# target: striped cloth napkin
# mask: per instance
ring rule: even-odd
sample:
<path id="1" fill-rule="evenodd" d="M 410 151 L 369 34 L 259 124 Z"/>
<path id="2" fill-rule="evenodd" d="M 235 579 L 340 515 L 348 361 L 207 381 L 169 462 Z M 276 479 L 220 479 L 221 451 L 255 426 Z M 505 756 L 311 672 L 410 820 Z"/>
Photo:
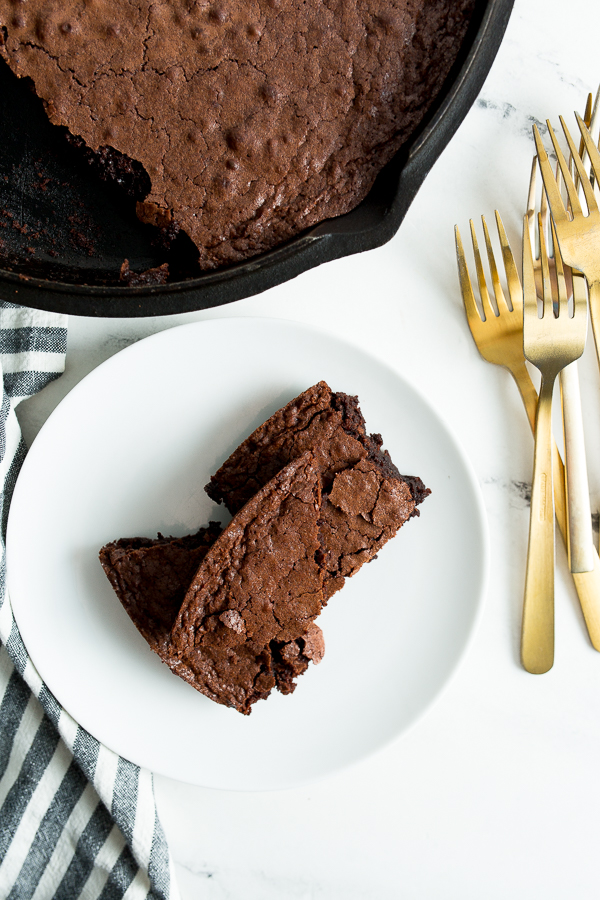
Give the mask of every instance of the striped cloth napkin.
<path id="1" fill-rule="evenodd" d="M 26 452 L 15 413 L 16 404 L 39 391 L 64 371 L 67 339 L 67 317 L 28 309 L 0 300 L 0 360 L 3 390 L 0 411 L 0 517 L 0 897 L 4 900 L 98 900 L 177 900 L 178 894 L 170 855 L 156 810 L 151 773 L 114 754 L 81 728 L 56 701 L 31 663 L 15 622 L 6 588 L 5 540 L 8 511 L 15 482 Z"/>

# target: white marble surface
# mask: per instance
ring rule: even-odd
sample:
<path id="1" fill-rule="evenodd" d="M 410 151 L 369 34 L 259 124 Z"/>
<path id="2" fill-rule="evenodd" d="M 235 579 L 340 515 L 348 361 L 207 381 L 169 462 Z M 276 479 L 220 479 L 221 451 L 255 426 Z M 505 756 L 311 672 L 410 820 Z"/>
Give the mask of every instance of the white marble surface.
<path id="1" fill-rule="evenodd" d="M 176 324 L 219 316 L 277 316 L 321 325 L 377 354 L 419 387 L 451 426 L 466 449 L 482 485 L 492 541 L 491 578 L 480 628 L 459 672 L 439 702 L 413 730 L 375 758 L 313 787 L 276 793 L 232 793 L 211 791 L 156 777 L 157 803 L 174 856 L 183 900 L 465 900 L 596 898 L 600 808 L 600 656 L 590 646 L 561 547 L 557 557 L 556 662 L 547 676 L 529 676 L 519 665 L 519 636 L 528 518 L 524 487 L 531 478 L 532 442 L 517 394 L 508 374 L 481 361 L 468 332 L 457 284 L 453 239 L 454 223 L 466 230 L 469 217 L 501 209 L 511 237 L 517 246 L 532 154 L 531 124 L 579 109 L 599 81 L 600 6 L 589 0 L 517 0 L 506 37 L 478 101 L 432 171 L 396 237 L 383 248 L 324 266 L 265 294 L 208 312 L 151 320 L 70 319 L 67 374 L 21 408 L 20 419 L 29 442 L 62 396 L 94 366 L 132 341 Z M 600 388 L 593 346 L 589 346 L 581 367 L 593 510 L 599 508 Z"/>

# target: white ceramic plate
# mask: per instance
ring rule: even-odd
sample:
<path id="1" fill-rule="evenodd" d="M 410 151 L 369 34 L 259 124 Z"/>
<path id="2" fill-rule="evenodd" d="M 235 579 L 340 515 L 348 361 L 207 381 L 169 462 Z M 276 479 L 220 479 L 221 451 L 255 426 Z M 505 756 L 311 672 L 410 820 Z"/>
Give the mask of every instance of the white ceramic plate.
<path id="1" fill-rule="evenodd" d="M 271 789 L 308 782 L 367 756 L 406 730 L 436 698 L 457 666 L 474 628 L 483 595 L 487 568 L 487 528 L 478 486 L 463 452 L 433 409 L 397 373 L 355 347 L 307 327 L 282 320 L 229 318 L 200 322 L 168 330 L 134 344 L 105 362 L 78 384 L 50 416 L 30 450 L 17 483 L 8 524 L 8 579 L 15 615 L 32 660 L 53 693 L 72 716 L 108 747 L 144 767 L 185 782 L 228 789 Z M 274 695 L 256 704 L 249 718 L 212 702 L 172 674 L 147 647 L 119 603 L 98 562 L 99 547 L 121 536 L 183 535 L 224 514 L 203 492 L 209 477 L 240 441 L 280 406 L 320 379 L 347 393 L 358 394 L 369 431 L 380 432 L 400 472 L 420 475 L 433 492 L 414 519 L 332 599 L 319 620 L 327 642 L 324 660 L 301 676 L 293 696 Z"/>

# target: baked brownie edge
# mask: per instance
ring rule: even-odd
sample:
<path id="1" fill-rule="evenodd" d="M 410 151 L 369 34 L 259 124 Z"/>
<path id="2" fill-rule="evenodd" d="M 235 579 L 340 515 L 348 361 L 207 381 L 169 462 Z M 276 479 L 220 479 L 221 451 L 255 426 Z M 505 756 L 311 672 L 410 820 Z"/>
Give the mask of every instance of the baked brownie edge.
<path id="1" fill-rule="evenodd" d="M 155 540 L 141 537 L 120 539 L 104 546 L 99 553 L 100 562 L 114 591 L 134 624 L 153 650 L 158 653 L 160 647 L 166 640 L 175 621 L 187 590 L 201 561 L 222 530 L 218 523 L 211 522 L 208 527 L 200 529 L 197 533 L 180 538 L 165 537 L 161 535 Z"/>
<path id="2" fill-rule="evenodd" d="M 318 519 L 321 502 L 319 470 L 313 453 L 309 451 L 285 467 L 238 512 L 207 553 L 188 590 L 162 657 L 175 673 L 213 700 L 248 714 L 257 700 L 266 698 L 275 686 L 287 694 L 293 689 L 293 678 L 307 667 L 309 658 L 317 663 L 322 655 L 322 636 L 314 621 L 323 607 L 323 573 L 315 558 L 319 548 Z"/>

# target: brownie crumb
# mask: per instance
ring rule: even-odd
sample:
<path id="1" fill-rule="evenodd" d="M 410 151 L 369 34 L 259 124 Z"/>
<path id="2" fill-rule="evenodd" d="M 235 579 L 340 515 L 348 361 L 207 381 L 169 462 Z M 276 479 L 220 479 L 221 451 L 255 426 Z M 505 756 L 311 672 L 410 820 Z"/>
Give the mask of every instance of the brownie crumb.
<path id="1" fill-rule="evenodd" d="M 169 275 L 169 264 L 165 263 L 157 267 L 151 268 L 140 273 L 136 273 L 131 270 L 129 266 L 129 262 L 126 258 L 120 267 L 120 281 L 130 286 L 149 285 L 159 285 L 167 283 Z"/>

